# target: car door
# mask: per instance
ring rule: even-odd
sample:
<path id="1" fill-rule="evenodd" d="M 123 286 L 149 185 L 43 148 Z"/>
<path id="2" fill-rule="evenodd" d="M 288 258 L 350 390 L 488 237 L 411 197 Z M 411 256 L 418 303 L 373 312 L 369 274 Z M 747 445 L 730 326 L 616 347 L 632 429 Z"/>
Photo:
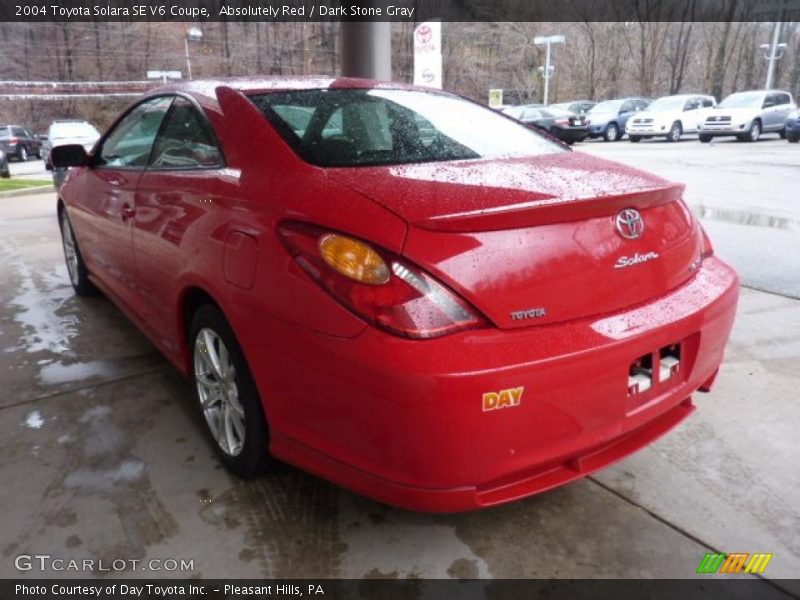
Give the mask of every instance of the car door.
<path id="1" fill-rule="evenodd" d="M 699 119 L 701 103 L 701 99 L 696 97 L 686 99 L 683 109 L 683 113 L 681 116 L 682 125 L 684 133 L 692 133 L 696 132 Z"/>
<path id="2" fill-rule="evenodd" d="M 618 123 L 620 131 L 624 132 L 628 120 L 636 111 L 636 106 L 634 101 L 630 100 L 624 102 L 620 108 L 618 115 Z"/>
<path id="3" fill-rule="evenodd" d="M 29 130 L 23 129 L 23 133 L 26 139 L 26 143 L 28 144 L 29 153 L 33 155 L 38 155 L 40 151 L 41 142 L 39 141 L 38 137 L 32 134 Z"/>
<path id="4" fill-rule="evenodd" d="M 198 105 L 188 98 L 177 96 L 163 123 L 153 148 L 148 168 L 142 175 L 137 188 L 133 243 L 137 277 L 137 303 L 159 342 L 168 351 L 176 351 L 175 342 L 179 337 L 176 330 L 175 308 L 180 289 L 179 277 L 196 252 L 198 243 L 228 243 L 228 235 L 222 230 L 210 231 L 202 228 L 215 226 L 215 220 L 208 217 L 223 209 L 225 202 L 220 191 L 234 185 L 225 179 L 225 162 L 213 129 Z M 220 265 L 203 265 L 204 275 L 213 280 Z"/>
<path id="5" fill-rule="evenodd" d="M 782 92 L 778 92 L 776 95 L 776 130 L 780 131 L 784 129 L 789 116 L 793 109 L 793 106 L 791 97 L 788 93 Z"/>
<path id="6" fill-rule="evenodd" d="M 763 101 L 762 108 L 762 131 L 773 131 L 779 128 L 780 115 L 778 114 L 779 110 L 778 103 L 777 94 L 773 93 L 767 93 Z"/>
<path id="7" fill-rule="evenodd" d="M 82 194 L 70 213 L 90 271 L 104 283 L 117 297 L 130 306 L 134 297 L 131 291 L 135 286 L 132 238 L 132 221 L 135 215 L 134 197 L 137 183 L 147 164 L 156 134 L 172 100 L 172 96 L 161 96 L 141 102 L 126 113 L 107 134 L 91 160 Z"/>

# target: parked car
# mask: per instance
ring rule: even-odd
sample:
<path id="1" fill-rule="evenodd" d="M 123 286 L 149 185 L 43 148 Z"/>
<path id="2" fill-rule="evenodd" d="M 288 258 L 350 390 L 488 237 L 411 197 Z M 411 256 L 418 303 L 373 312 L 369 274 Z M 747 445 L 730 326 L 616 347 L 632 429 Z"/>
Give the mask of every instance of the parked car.
<path id="1" fill-rule="evenodd" d="M 219 458 L 232 472 L 248 477 L 266 467 L 273 456 L 383 502 L 417 510 L 458 511 L 509 502 L 572 481 L 616 461 L 655 440 L 693 412 L 692 393 L 712 387 L 733 322 L 738 292 L 737 275 L 716 256 L 701 226 L 681 197 L 682 186 L 627 166 L 575 152 L 487 108 L 440 91 L 361 80 L 290 77 L 186 82 L 152 92 L 122 114 L 88 155 L 83 145 L 55 146 L 51 159 L 57 168 L 73 167 L 59 190 L 57 208 L 69 278 L 77 294 L 105 291 L 192 382 L 197 406 Z M 298 136 L 297 107 L 314 111 Z"/>
<path id="2" fill-rule="evenodd" d="M 545 106 L 540 103 L 531 103 L 524 105 L 513 105 L 502 107 L 500 110 L 500 112 L 518 120 L 520 120 L 526 110 L 536 109 Z"/>
<path id="3" fill-rule="evenodd" d="M 786 138 L 791 143 L 797 143 L 800 139 L 800 111 L 794 110 L 788 117 L 786 125 Z"/>
<path id="4" fill-rule="evenodd" d="M 552 108 L 559 108 L 580 115 L 586 115 L 593 107 L 597 105 L 597 102 L 585 100 L 579 100 L 568 102 L 559 103 L 548 105 Z"/>
<path id="5" fill-rule="evenodd" d="M 31 156 L 41 157 L 41 142 L 36 136 L 29 133 L 27 129 L 21 127 L 16 125 L 4 125 L 0 127 L 0 147 L 5 153 L 8 159 L 13 158 L 24 163 Z"/>
<path id="6" fill-rule="evenodd" d="M 627 121 L 626 130 L 630 142 L 639 142 L 642 138 L 665 137 L 668 142 L 678 142 L 684 133 L 695 133 L 699 124 L 704 117 L 704 112 L 700 109 L 714 107 L 717 103 L 712 95 L 682 94 L 662 97 L 652 102 L 646 109 Z"/>
<path id="7" fill-rule="evenodd" d="M 763 133 L 777 133 L 784 138 L 786 134 L 786 123 L 790 113 L 797 107 L 790 93 L 776 90 L 757 90 L 736 93 L 729 95 L 716 107 L 707 112 L 704 120 L 699 126 L 699 140 L 707 144 L 713 137 L 724 136 L 736 136 L 738 140 L 752 142 L 757 141 Z"/>
<path id="8" fill-rule="evenodd" d="M 0 177 L 5 178 L 10 178 L 10 172 L 6 153 L 2 150 L 0 150 Z"/>
<path id="9" fill-rule="evenodd" d="M 601 102 L 593 107 L 587 114 L 587 122 L 590 138 L 602 137 L 605 141 L 617 141 L 623 137 L 628 119 L 635 114 L 645 109 L 650 103 L 650 99 L 638 98 L 625 98 Z"/>
<path id="10" fill-rule="evenodd" d="M 525 107 L 518 120 L 528 125 L 539 129 L 570 145 L 581 141 L 587 137 L 588 130 L 585 124 L 585 118 L 568 111 L 552 107 L 532 108 Z"/>
<path id="11" fill-rule="evenodd" d="M 49 171 L 51 168 L 50 153 L 53 148 L 60 145 L 79 144 L 83 146 L 88 153 L 100 136 L 99 131 L 90 123 L 82 119 L 61 119 L 53 121 L 48 130 L 47 138 L 42 144 L 42 155 L 45 162 L 45 166 Z"/>

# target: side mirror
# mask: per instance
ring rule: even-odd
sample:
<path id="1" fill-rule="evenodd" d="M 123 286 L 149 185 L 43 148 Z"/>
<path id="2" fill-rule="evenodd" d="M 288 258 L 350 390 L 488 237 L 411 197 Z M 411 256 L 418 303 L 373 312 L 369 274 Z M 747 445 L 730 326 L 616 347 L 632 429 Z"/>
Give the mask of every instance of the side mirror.
<path id="1" fill-rule="evenodd" d="M 57 146 L 51 149 L 50 154 L 50 161 L 53 166 L 58 168 L 75 167 L 85 166 L 88 161 L 88 156 L 83 146 L 79 144 L 69 144 L 67 145 Z"/>

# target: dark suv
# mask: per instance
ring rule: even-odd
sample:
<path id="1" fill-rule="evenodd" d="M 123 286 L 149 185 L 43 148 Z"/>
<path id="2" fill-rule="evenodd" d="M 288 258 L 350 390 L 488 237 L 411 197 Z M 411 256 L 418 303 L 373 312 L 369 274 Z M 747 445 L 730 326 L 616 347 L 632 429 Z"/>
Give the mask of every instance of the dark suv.
<path id="1" fill-rule="evenodd" d="M 41 158 L 41 141 L 22 127 L 14 125 L 0 126 L 0 147 L 5 153 L 9 159 L 14 158 L 20 161 L 27 161 L 31 155 Z"/>

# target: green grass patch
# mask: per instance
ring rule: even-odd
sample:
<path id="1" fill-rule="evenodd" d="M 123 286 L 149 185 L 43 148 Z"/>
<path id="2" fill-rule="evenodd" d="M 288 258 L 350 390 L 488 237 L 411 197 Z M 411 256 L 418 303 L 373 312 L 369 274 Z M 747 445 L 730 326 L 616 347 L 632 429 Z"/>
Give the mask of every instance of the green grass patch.
<path id="1" fill-rule="evenodd" d="M 44 186 L 48 185 L 52 186 L 52 181 L 45 179 L 19 179 L 15 178 L 7 179 L 0 178 L 0 192 L 21 190 L 27 188 Z"/>

